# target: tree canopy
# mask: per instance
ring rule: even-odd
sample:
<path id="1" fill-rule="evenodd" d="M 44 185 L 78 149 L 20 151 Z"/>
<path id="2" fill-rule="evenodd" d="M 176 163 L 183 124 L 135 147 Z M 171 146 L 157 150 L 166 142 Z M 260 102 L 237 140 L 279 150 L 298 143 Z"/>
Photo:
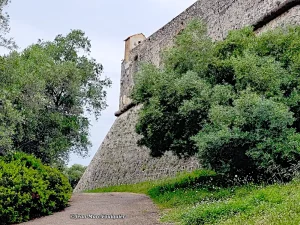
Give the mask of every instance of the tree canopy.
<path id="1" fill-rule="evenodd" d="M 82 30 L 73 30 L 65 36 L 59 35 L 52 41 L 39 40 L 36 44 L 31 45 L 21 52 L 14 51 L 0 59 L 0 98 L 1 102 L 0 113 L 0 147 L 2 154 L 12 150 L 17 150 L 32 154 L 39 158 L 45 163 L 63 162 L 67 160 L 70 152 L 86 155 L 90 146 L 89 137 L 89 120 L 84 111 L 90 112 L 97 118 L 106 106 L 106 93 L 105 88 L 111 85 L 110 79 L 102 77 L 103 66 L 89 56 L 91 49 L 91 43 Z"/>
<path id="2" fill-rule="evenodd" d="M 9 15 L 5 12 L 4 11 L 5 6 L 11 1 L 9 0 L 0 0 L 0 47 L 2 47 L 10 49 L 15 49 L 16 47 L 16 45 L 12 38 L 8 38 L 7 36 L 10 30 L 9 23 Z"/>
<path id="3" fill-rule="evenodd" d="M 87 167 L 79 164 L 75 164 L 70 167 L 65 167 L 63 173 L 67 176 L 72 187 L 74 189 L 84 173 Z"/>

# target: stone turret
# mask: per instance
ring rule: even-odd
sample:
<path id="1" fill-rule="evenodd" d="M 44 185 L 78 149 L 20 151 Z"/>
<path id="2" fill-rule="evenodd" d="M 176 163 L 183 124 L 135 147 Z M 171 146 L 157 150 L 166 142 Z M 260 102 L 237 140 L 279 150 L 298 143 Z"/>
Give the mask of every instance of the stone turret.
<path id="1" fill-rule="evenodd" d="M 125 53 L 124 60 L 125 62 L 129 62 L 130 52 L 131 50 L 142 43 L 146 38 L 144 34 L 140 33 L 141 34 L 136 34 L 131 36 L 126 39 L 125 40 Z"/>
<path id="2" fill-rule="evenodd" d="M 137 47 L 143 43 L 146 39 L 145 35 L 141 33 L 140 34 L 136 34 L 131 36 L 126 39 L 125 40 L 125 52 L 124 59 L 121 66 L 121 75 L 120 94 L 119 107 L 119 111 L 114 114 L 118 116 L 124 112 L 125 111 L 131 106 L 130 92 L 133 86 L 133 74 L 136 72 L 137 68 L 137 63 L 139 60 L 138 55 L 135 55 L 133 58 L 131 53 L 133 49 Z M 127 69 L 130 68 L 130 70 Z"/>

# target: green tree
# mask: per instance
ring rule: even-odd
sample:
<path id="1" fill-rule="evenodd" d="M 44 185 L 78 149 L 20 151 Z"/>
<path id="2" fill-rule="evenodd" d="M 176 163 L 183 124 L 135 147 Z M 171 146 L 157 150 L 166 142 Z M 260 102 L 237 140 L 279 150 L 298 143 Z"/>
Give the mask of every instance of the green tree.
<path id="1" fill-rule="evenodd" d="M 7 147 L 11 146 L 12 142 L 10 138 L 14 132 L 14 124 L 21 119 L 19 115 L 15 112 L 12 106 L 11 102 L 7 100 L 7 93 L 3 92 L 0 92 L 0 155 L 2 155 Z M 15 43 L 12 38 L 7 38 L 7 34 L 8 34 L 10 30 L 9 25 L 9 16 L 4 10 L 4 9 L 10 1 L 8 0 L 0 0 L 0 47 L 6 48 L 11 50 L 17 47 Z M 4 58 L 0 57 L 0 66 L 3 70 L 3 59 Z"/>
<path id="2" fill-rule="evenodd" d="M 276 29 L 257 36 L 252 29 L 248 27 L 238 31 L 232 31 L 224 41 L 214 42 L 207 37 L 205 27 L 200 22 L 194 21 L 176 39 L 174 47 L 170 48 L 164 55 L 164 69 L 158 69 L 151 65 L 144 65 L 135 77 L 135 85 L 132 95 L 135 102 L 143 105 L 136 128 L 137 132 L 143 136 L 138 144 L 148 146 L 153 156 L 161 156 L 167 151 L 172 151 L 181 157 L 197 154 L 202 164 L 219 172 L 234 174 L 272 174 L 281 171 L 287 171 L 300 160 L 300 110 L 299 106 L 300 80 L 299 66 L 300 62 L 300 26 Z"/>
<path id="3" fill-rule="evenodd" d="M 4 13 L 4 9 L 10 1 L 11 0 L 0 0 L 0 46 L 3 47 L 10 49 L 14 49 L 17 47 L 15 43 L 12 38 L 7 38 L 7 34 L 8 34 L 10 30 L 9 25 L 9 16 L 5 11 Z"/>
<path id="4" fill-rule="evenodd" d="M 89 56 L 91 47 L 90 41 L 81 30 L 73 30 L 66 36 L 58 35 L 53 42 L 48 42 L 40 40 L 37 44 L 30 46 L 20 53 L 15 51 L 2 58 L 1 63 L 0 78 L 0 95 L 4 96 L 2 101 L 8 101 L 7 106 L 2 107 L 3 113 L 12 111 L 19 120 L 14 120 L 10 127 L 10 132 L 5 132 L 1 139 L 5 140 L 1 148 L 7 151 L 10 149 L 19 150 L 28 153 L 33 154 L 44 162 L 50 164 L 56 162 L 66 162 L 70 152 L 75 152 L 83 156 L 87 154 L 90 143 L 88 138 L 89 122 L 88 118 L 84 114 L 85 111 L 92 113 L 98 118 L 101 112 L 106 106 L 106 93 L 105 88 L 111 86 L 111 81 L 107 78 L 102 78 L 102 73 L 103 67 L 94 59 Z M 8 118 L 4 117 L 4 121 L 9 122 Z"/>
<path id="5" fill-rule="evenodd" d="M 79 164 L 75 164 L 70 167 L 65 167 L 63 173 L 67 176 L 72 187 L 74 189 L 84 173 L 87 167 Z"/>

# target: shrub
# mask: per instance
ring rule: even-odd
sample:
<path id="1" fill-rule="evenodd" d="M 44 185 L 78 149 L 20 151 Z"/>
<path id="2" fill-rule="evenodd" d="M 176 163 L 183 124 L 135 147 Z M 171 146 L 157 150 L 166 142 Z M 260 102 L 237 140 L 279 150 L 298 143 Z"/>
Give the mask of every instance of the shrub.
<path id="1" fill-rule="evenodd" d="M 136 103 L 143 104 L 136 127 L 137 133 L 143 135 L 139 143 L 150 148 L 152 156 L 160 156 L 169 150 L 181 157 L 197 154 L 204 167 L 214 170 L 218 173 L 236 175 L 249 175 L 256 176 L 263 174 L 268 176 L 281 171 L 289 171 L 300 159 L 300 39 L 300 26 L 285 28 L 279 28 L 257 36 L 252 28 L 248 27 L 238 31 L 231 31 L 225 41 L 214 42 L 207 37 L 204 25 L 194 20 L 177 38 L 175 45 L 164 54 L 164 68 L 160 69 L 150 65 L 144 65 L 135 76 L 135 86 L 132 93 L 132 97 Z"/>
<path id="2" fill-rule="evenodd" d="M 72 193 L 72 189 L 66 177 L 57 170 L 53 168 L 43 165 L 41 161 L 30 155 L 27 155 L 23 153 L 16 153 L 0 158 L 0 224 L 6 224 L 23 222 L 38 217 L 51 214 L 54 212 L 64 209 L 67 205 Z"/>

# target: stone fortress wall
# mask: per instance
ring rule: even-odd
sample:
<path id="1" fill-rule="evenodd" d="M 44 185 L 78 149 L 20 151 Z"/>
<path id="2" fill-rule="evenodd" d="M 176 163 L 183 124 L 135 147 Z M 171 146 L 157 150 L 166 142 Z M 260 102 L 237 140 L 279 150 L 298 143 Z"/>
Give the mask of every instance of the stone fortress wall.
<path id="1" fill-rule="evenodd" d="M 230 30 L 241 28 L 248 25 L 254 26 L 255 30 L 259 33 L 269 29 L 287 24 L 300 24 L 300 0 L 199 0 L 190 7 L 152 35 L 144 40 L 138 45 L 131 50 L 122 64 L 121 76 L 120 107 L 116 115 L 118 117 L 100 147 L 77 186 L 74 192 L 80 192 L 101 187 L 123 184 L 128 184 L 175 175 L 177 172 L 187 170 L 189 171 L 200 167 L 197 159 L 193 158 L 186 160 L 180 159 L 168 152 L 163 158 L 153 158 L 149 156 L 149 150 L 144 147 L 138 147 L 136 143 L 140 137 L 135 132 L 135 125 L 138 118 L 138 112 L 141 106 L 136 106 L 131 103 L 130 95 L 133 85 L 133 75 L 138 69 L 140 62 L 146 62 L 151 63 L 157 66 L 161 66 L 161 54 L 162 50 L 172 45 L 173 41 L 176 36 L 186 25 L 192 19 L 201 19 L 207 24 L 208 30 L 208 35 L 214 40 L 219 40 L 224 39 Z"/>

